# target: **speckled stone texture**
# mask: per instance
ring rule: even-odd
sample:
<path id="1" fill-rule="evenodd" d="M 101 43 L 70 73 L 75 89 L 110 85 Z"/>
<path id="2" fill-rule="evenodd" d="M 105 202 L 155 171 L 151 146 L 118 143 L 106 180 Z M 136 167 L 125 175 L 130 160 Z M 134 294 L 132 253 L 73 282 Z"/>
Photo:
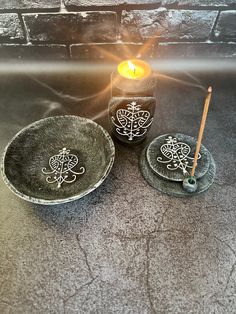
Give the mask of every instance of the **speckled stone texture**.
<path id="1" fill-rule="evenodd" d="M 4 156 L 3 169 L 3 175 L 5 182 L 14 193 L 26 200 L 35 203 L 48 205 L 52 205 L 64 203 L 81 198 L 95 189 L 104 181 L 113 166 L 115 151 L 114 145 L 108 133 L 99 125 L 90 120 L 75 116 L 65 115 L 40 120 L 23 129 L 9 144 L 6 149 Z M 61 165 L 54 161 L 50 162 L 51 158 L 59 153 L 64 148 L 70 153 L 68 157 L 73 155 L 77 157 L 77 163 L 74 167 L 70 168 L 70 161 L 67 165 L 68 173 L 62 173 L 62 179 L 67 174 L 68 177 L 59 189 L 54 179 L 60 177 Z M 69 185 L 66 181 L 73 181 Z M 74 171 L 72 174 L 70 169 Z"/>
<path id="2" fill-rule="evenodd" d="M 217 11 L 212 11 L 174 10 L 168 10 L 164 8 L 159 8 L 159 9 L 147 11 L 145 10 L 122 11 L 122 36 L 123 40 L 129 40 L 138 41 L 153 37 L 169 39 L 179 39 L 190 40 L 194 38 L 203 40 L 208 38 L 217 16 Z"/>
<path id="3" fill-rule="evenodd" d="M 111 42 L 116 40 L 117 25 L 116 24 L 116 13 L 112 12 L 107 12 L 85 12 L 65 14 L 29 14 L 23 15 L 24 20 L 29 33 L 29 39 L 33 42 L 50 42 L 54 43 L 77 42 Z"/>
<path id="4" fill-rule="evenodd" d="M 194 193 L 190 193 L 185 189 L 183 189 L 183 181 L 181 182 L 166 180 L 155 174 L 148 163 L 146 156 L 147 154 L 145 149 L 141 154 L 140 163 L 140 170 L 143 176 L 148 183 L 153 187 L 159 191 L 163 193 L 167 194 L 171 196 L 182 197 L 186 197 L 195 196 L 208 190 L 211 185 L 213 184 L 215 176 L 216 168 L 213 158 L 209 153 L 211 159 L 209 163 L 209 168 L 207 173 L 199 179 L 197 181 L 197 187 Z"/>
<path id="5" fill-rule="evenodd" d="M 215 36 L 219 39 L 223 40 L 236 39 L 236 26 L 235 28 L 236 22 L 236 10 L 231 10 L 233 11 L 221 12 L 220 14 L 218 22 L 215 29 Z"/>
<path id="6" fill-rule="evenodd" d="M 106 60 L 105 61 L 139 57 L 144 58 L 171 58 L 193 58 L 218 57 L 222 58 L 235 57 L 235 47 L 236 41 L 235 28 L 236 0 L 113 0 L 54 0 L 50 1 L 44 0 L 0 0 L 0 39 L 0 59 L 7 60 L 13 59 L 40 60 L 52 59 L 55 53 L 55 59 Z M 55 47 L 55 44 L 66 45 L 66 47 Z M 137 45 L 144 45 L 140 50 Z M 5 43 L 12 46 L 5 47 Z"/>
<path id="7" fill-rule="evenodd" d="M 39 0 L 41 1 L 35 0 L 1 0 L 0 3 L 0 9 L 9 9 L 14 10 L 29 9 L 27 10 L 34 9 L 59 9 L 60 7 L 61 1 L 59 0 L 49 0 L 51 1 L 45 0 Z"/>
<path id="8" fill-rule="evenodd" d="M 8 13 L 10 14 L 5 13 L 7 14 L 0 14 L 0 42 L 21 42 L 24 38 L 23 30 L 21 25 L 20 22 L 18 15 L 14 13 Z"/>
<path id="9" fill-rule="evenodd" d="M 178 149 L 176 153 L 176 158 L 183 158 L 183 154 L 185 153 L 187 165 L 188 166 L 184 169 L 188 172 L 190 172 L 193 165 L 193 163 L 196 145 L 196 139 L 188 136 L 189 135 L 176 133 L 174 134 L 165 134 L 161 135 L 156 138 L 147 146 L 147 150 L 146 157 L 149 166 L 154 173 L 158 175 L 162 178 L 172 181 L 183 181 L 183 178 L 187 175 L 184 175 L 183 169 L 179 168 L 175 170 L 168 170 L 175 168 L 175 162 L 167 162 L 172 160 L 172 154 L 169 154 L 169 148 L 173 153 L 173 148 L 171 148 L 170 144 L 167 144 L 168 140 L 168 137 L 175 139 L 177 144 L 175 145 L 174 149 L 176 149 L 176 145 L 180 145 L 184 144 L 184 149 Z M 207 149 L 202 145 L 201 146 L 200 154 L 198 157 L 197 167 L 195 173 L 196 178 L 200 178 L 206 174 L 209 168 L 210 160 L 210 155 Z M 182 157 L 177 157 L 177 155 L 180 156 Z M 178 167 L 178 162 L 176 164 Z"/>
<path id="10" fill-rule="evenodd" d="M 179 76 L 170 73 L 171 78 L 183 79 L 188 85 L 159 76 L 156 92 L 158 102 L 154 123 L 146 142 L 137 147 L 126 147 L 116 143 L 116 160 L 110 175 L 101 187 L 86 197 L 68 205 L 52 207 L 35 206 L 23 201 L 11 193 L 0 178 L 0 313 L 35 314 L 79 314 L 84 313 L 113 314 L 187 314 L 234 314 L 236 306 L 236 216 L 235 169 L 233 165 L 236 152 L 235 108 L 236 96 L 235 76 L 225 75 L 193 78 L 187 74 Z M 76 114 L 90 118 L 99 117 L 96 121 L 108 129 L 107 116 L 100 113 L 107 108 L 109 94 L 81 101 L 81 97 L 91 96 L 109 85 L 110 73 L 86 75 L 81 72 L 81 76 L 37 77 L 40 81 L 24 76 L 16 78 L 0 76 L 0 152 L 17 131 L 27 124 L 45 116 L 67 113 Z M 188 84 L 198 79 L 206 87 L 212 85 L 214 91 L 203 142 L 215 158 L 217 166 L 217 175 L 214 183 L 206 193 L 190 199 L 180 199 L 160 193 L 147 184 L 138 169 L 138 161 L 142 150 L 152 139 L 161 134 L 178 131 L 195 137 L 198 129 L 196 123 L 201 115 L 205 92 Z"/>

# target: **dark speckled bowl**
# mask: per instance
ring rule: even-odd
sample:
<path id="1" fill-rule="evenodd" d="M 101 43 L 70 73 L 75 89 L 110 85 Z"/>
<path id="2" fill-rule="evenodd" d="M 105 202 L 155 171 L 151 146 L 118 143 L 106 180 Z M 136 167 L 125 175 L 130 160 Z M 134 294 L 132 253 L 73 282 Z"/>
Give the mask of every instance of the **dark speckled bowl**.
<path id="1" fill-rule="evenodd" d="M 35 203 L 49 205 L 59 204 L 69 202 L 81 198 L 95 189 L 103 182 L 111 170 L 114 160 L 115 150 L 114 145 L 108 133 L 98 124 L 90 120 L 75 116 L 59 116 L 57 117 L 52 117 L 37 121 L 20 131 L 7 146 L 4 152 L 2 168 L 3 179 L 12 192 L 25 200 Z M 67 174 L 67 181 L 75 181 L 71 183 L 62 182 L 60 188 L 55 180 L 59 176 L 64 179 Z M 71 151 L 64 157 L 58 153 L 64 148 Z M 51 161 L 51 169 L 49 161 L 52 156 L 56 156 Z M 48 176 L 43 172 L 54 172 Z M 83 166 L 86 170 L 81 174 L 74 174 L 83 172 Z M 67 167 L 68 171 L 63 167 Z M 46 181 L 47 177 L 49 182 Z"/>

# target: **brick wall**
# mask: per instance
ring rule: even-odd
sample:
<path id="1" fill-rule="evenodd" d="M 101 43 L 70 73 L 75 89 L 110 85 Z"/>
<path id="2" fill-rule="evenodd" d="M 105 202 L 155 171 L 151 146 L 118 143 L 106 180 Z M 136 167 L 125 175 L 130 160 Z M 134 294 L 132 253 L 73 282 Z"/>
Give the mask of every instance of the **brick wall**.
<path id="1" fill-rule="evenodd" d="M 99 59 L 113 59 L 117 56 L 124 58 L 132 56 L 139 56 L 165 58 L 172 57 L 236 57 L 236 0 L 132 0 L 6 0 L 0 0 L 0 58 L 35 59 L 86 59 L 90 58 Z"/>

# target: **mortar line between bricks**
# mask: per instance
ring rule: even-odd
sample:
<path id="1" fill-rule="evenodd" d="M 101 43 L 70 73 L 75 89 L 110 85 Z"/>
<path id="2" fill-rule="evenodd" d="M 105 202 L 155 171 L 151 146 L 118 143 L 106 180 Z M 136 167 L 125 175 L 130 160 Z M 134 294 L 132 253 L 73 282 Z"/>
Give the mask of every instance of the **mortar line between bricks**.
<path id="1" fill-rule="evenodd" d="M 211 32 L 209 37 L 212 41 L 213 40 L 215 39 L 214 32 L 216 27 L 219 20 L 220 15 L 222 11 L 219 11 L 215 21 L 212 27 Z"/>
<path id="2" fill-rule="evenodd" d="M 157 42 L 161 44 L 162 43 L 180 43 L 178 44 L 189 43 L 194 44 L 194 43 L 198 44 L 205 43 L 215 43 L 218 41 L 214 41 L 210 40 L 209 41 L 210 35 L 209 33 L 209 37 L 205 39 L 201 38 L 196 38 L 185 40 L 187 39 L 175 38 L 156 38 Z M 229 40 L 225 41 L 221 41 L 223 44 L 223 42 L 226 43 L 230 42 Z M 145 43 L 145 42 L 146 41 L 142 42 Z M 230 41 L 233 42 L 232 40 Z"/>
<path id="3" fill-rule="evenodd" d="M 66 47 L 67 52 L 69 60 L 70 59 L 72 59 L 71 44 L 67 44 Z"/>
<path id="4" fill-rule="evenodd" d="M 19 19 L 23 30 L 26 43 L 26 44 L 30 44 L 29 35 L 27 28 L 24 21 L 23 16 L 19 13 L 18 12 L 18 17 Z"/>
<path id="5" fill-rule="evenodd" d="M 235 10 L 236 8 L 236 4 L 234 7 L 214 6 L 213 7 L 209 6 L 203 6 L 199 7 L 193 6 L 189 6 L 161 5 L 149 5 L 145 6 L 139 5 L 118 5 L 116 6 L 105 6 L 99 7 L 101 6 L 95 7 L 77 7 L 79 8 L 74 7 L 73 9 L 68 8 L 69 13 L 70 12 L 91 11 L 115 11 L 120 10 L 120 11 L 124 10 L 128 11 L 137 10 L 145 10 L 147 11 L 152 10 L 156 10 L 160 8 L 164 8 L 168 10 L 182 10 L 201 11 L 205 11 L 203 10 L 210 11 L 214 11 L 223 10 L 221 11 Z"/>
<path id="6" fill-rule="evenodd" d="M 61 0 L 60 5 L 60 11 L 58 12 L 63 13 L 68 12 L 66 6 L 65 8 L 64 0 Z"/>
<path id="7" fill-rule="evenodd" d="M 154 10 L 160 8 L 172 9 L 177 10 L 210 10 L 214 11 L 223 10 L 229 10 L 236 9 L 236 4 L 234 5 L 222 6 L 210 6 L 212 5 L 206 6 L 182 5 L 174 4 L 163 4 L 158 3 L 154 4 L 121 4 L 113 5 L 95 6 L 97 5 L 91 6 L 74 6 L 76 5 L 67 6 L 66 8 L 69 12 L 90 11 L 115 11 L 120 10 L 118 11 L 127 10 L 127 11 L 134 10 Z"/>
<path id="8" fill-rule="evenodd" d="M 122 21 L 122 11 L 124 10 L 120 9 L 118 9 L 116 10 L 117 22 L 117 40 L 121 40 L 121 36 L 122 36 L 121 32 L 121 28 L 122 24 L 121 25 Z"/>
<path id="9" fill-rule="evenodd" d="M 198 6 L 171 4 L 167 4 L 163 5 L 159 3 L 153 4 L 125 4 L 106 6 L 77 6 L 79 7 L 73 6 L 65 6 L 63 0 L 61 0 L 61 4 L 59 8 L 38 8 L 6 9 L 0 8 L 0 13 L 21 13 L 19 14 L 28 13 L 35 13 L 33 14 L 42 13 L 60 13 L 61 8 L 67 12 L 98 11 L 106 11 L 139 10 L 154 10 L 160 8 L 172 9 L 177 10 L 195 10 L 193 11 L 202 10 L 222 11 L 235 10 L 236 8 L 236 4 L 225 6 L 221 5 L 217 6 Z"/>
<path id="10" fill-rule="evenodd" d="M 127 45 L 127 44 L 132 45 L 143 45 L 143 43 L 139 42 L 138 43 L 134 42 L 129 42 L 123 41 L 125 42 L 112 42 L 106 43 L 102 42 L 92 43 L 51 43 L 47 42 L 47 43 L 44 42 L 30 43 L 30 45 L 35 46 L 56 46 L 54 47 L 61 46 L 67 46 L 70 50 L 72 46 L 91 46 L 91 47 L 95 46 L 118 45 L 122 44 Z M 230 41 L 212 41 L 208 42 L 204 41 L 194 42 L 181 42 L 171 41 L 169 42 L 158 42 L 157 45 L 186 45 L 209 45 L 209 46 L 217 44 L 220 45 L 232 45 L 236 46 L 236 42 Z M 5 46 L 20 47 L 29 46 L 29 44 L 27 43 L 10 43 L 4 42 L 6 43 L 1 43 L 0 46 Z"/>
<path id="11" fill-rule="evenodd" d="M 69 15 L 76 15 L 82 13 L 86 11 L 86 12 L 97 12 L 95 13 L 104 12 L 109 12 L 118 14 L 117 13 L 115 10 L 107 10 L 101 11 L 103 10 L 95 11 L 87 11 L 88 10 L 82 11 L 84 10 L 76 11 L 72 11 L 64 10 L 66 11 L 50 12 L 24 12 L 26 13 L 21 12 L 23 16 L 32 15 L 64 15 L 62 14 Z"/>
<path id="12" fill-rule="evenodd" d="M 66 9 L 69 13 L 75 13 L 89 11 L 87 12 L 96 11 L 96 12 L 100 11 L 105 12 L 103 11 L 117 12 L 119 10 L 123 10 L 119 8 L 121 6 L 117 5 L 111 6 L 105 6 L 104 4 L 104 6 L 82 7 L 73 7 L 67 6 Z M 145 11 L 145 8 L 144 9 Z"/>
<path id="13" fill-rule="evenodd" d="M 225 11 L 236 10 L 236 5 L 231 7 L 218 6 L 212 7 L 197 7 L 193 6 L 189 7 L 185 6 L 176 6 L 170 5 L 150 7 L 150 6 L 146 7 L 131 5 L 133 6 L 122 6 L 116 5 L 118 6 L 114 6 L 92 7 L 81 7 L 72 9 L 65 7 L 65 11 L 59 11 L 62 9 L 39 9 L 41 8 L 35 9 L 0 9 L 0 14 L 8 13 L 25 14 L 51 14 L 70 13 L 75 14 L 80 12 L 89 11 L 106 11 L 117 12 L 125 10 L 129 11 L 134 10 L 147 10 L 145 11 L 154 10 L 160 8 L 164 8 L 168 10 L 180 10 L 203 11 L 205 10 L 210 11 Z"/>
<path id="14" fill-rule="evenodd" d="M 233 40 L 227 41 L 221 41 L 223 40 L 217 41 L 176 41 L 170 40 L 172 41 L 158 41 L 158 43 L 165 44 L 197 44 L 195 45 L 202 44 L 236 44 L 236 42 L 232 41 Z M 134 45 L 142 45 L 146 42 L 125 41 L 118 42 L 116 41 L 114 42 L 92 42 L 86 43 L 82 42 L 74 43 L 69 43 L 69 45 L 86 45 L 91 46 L 102 45 L 106 46 L 107 45 L 113 45 L 122 44 L 127 45 L 125 44 Z M 157 39 L 159 40 L 158 37 Z"/>
<path id="15" fill-rule="evenodd" d="M 188 46 L 188 44 L 195 45 L 193 44 L 197 45 L 201 44 L 208 45 L 220 44 L 225 45 L 225 44 L 236 45 L 236 42 L 230 41 L 197 41 L 199 42 L 195 41 L 191 42 L 192 41 L 181 41 L 183 42 L 177 41 L 169 41 L 165 42 L 158 42 L 159 45 L 159 43 L 163 45 L 164 44 L 168 45 L 171 44 L 182 45 L 183 43 L 183 45 L 187 44 Z M 128 42 L 122 42 L 125 44 Z"/>
<path id="16" fill-rule="evenodd" d="M 159 7 L 164 8 L 165 8 L 168 10 L 183 10 L 200 11 L 205 11 L 203 10 L 210 11 L 220 11 L 218 10 L 225 11 L 232 10 L 236 9 L 236 5 L 229 7 L 231 6 L 197 6 L 177 5 L 171 4 L 169 5 L 164 5 Z"/>
<path id="17" fill-rule="evenodd" d="M 23 14 L 27 13 L 31 14 L 44 13 L 59 13 L 59 11 L 58 9 L 42 8 L 37 8 L 21 9 L 1 9 L 0 7 L 0 14 L 7 13 Z"/>

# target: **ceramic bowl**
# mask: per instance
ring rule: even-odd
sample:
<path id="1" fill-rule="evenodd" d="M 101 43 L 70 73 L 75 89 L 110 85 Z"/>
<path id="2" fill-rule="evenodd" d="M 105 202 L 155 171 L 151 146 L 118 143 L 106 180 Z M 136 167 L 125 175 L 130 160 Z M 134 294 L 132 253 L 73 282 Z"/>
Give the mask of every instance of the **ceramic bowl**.
<path id="1" fill-rule="evenodd" d="M 60 204 L 76 200 L 95 190 L 105 179 L 108 175 L 113 165 L 115 152 L 114 144 L 108 133 L 99 125 L 91 120 L 75 116 L 67 115 L 47 118 L 36 122 L 30 125 L 19 132 L 6 147 L 3 157 L 2 170 L 3 179 L 12 192 L 27 201 L 40 204 L 49 205 Z"/>

